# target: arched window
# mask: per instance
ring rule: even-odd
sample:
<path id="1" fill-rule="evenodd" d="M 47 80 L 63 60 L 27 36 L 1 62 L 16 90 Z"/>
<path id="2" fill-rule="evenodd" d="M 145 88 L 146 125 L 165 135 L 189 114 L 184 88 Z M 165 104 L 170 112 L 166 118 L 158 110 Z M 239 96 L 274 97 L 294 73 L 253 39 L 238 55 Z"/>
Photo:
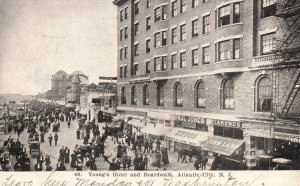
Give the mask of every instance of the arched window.
<path id="1" fill-rule="evenodd" d="M 122 87 L 121 92 L 121 104 L 126 104 L 126 91 L 125 87 Z"/>
<path id="2" fill-rule="evenodd" d="M 234 85 L 232 80 L 231 79 L 227 79 L 223 84 L 223 109 L 234 109 L 235 107 L 234 90 Z"/>
<path id="3" fill-rule="evenodd" d="M 157 87 L 157 106 L 164 106 L 164 86 L 161 84 L 160 83 Z"/>
<path id="4" fill-rule="evenodd" d="M 272 83 L 271 79 L 267 77 L 264 77 L 260 79 L 257 84 L 257 111 L 260 112 L 270 112 L 272 108 Z"/>
<path id="5" fill-rule="evenodd" d="M 181 107 L 183 105 L 183 101 L 182 92 L 183 92 L 182 85 L 181 83 L 177 83 L 177 85 L 176 83 L 174 89 L 175 93 L 174 91 L 175 95 L 174 98 L 175 100 L 174 99 L 175 103 L 175 106 Z"/>
<path id="6" fill-rule="evenodd" d="M 195 104 L 197 108 L 205 108 L 206 104 L 205 93 L 205 85 L 203 81 L 200 81 L 196 83 L 195 90 L 195 103 L 197 104 Z"/>
<path id="7" fill-rule="evenodd" d="M 148 85 L 145 85 L 143 89 L 143 104 L 145 105 L 149 105 L 149 89 Z"/>
<path id="8" fill-rule="evenodd" d="M 131 103 L 132 105 L 136 105 L 137 103 L 137 94 L 135 85 L 133 85 L 131 89 Z"/>

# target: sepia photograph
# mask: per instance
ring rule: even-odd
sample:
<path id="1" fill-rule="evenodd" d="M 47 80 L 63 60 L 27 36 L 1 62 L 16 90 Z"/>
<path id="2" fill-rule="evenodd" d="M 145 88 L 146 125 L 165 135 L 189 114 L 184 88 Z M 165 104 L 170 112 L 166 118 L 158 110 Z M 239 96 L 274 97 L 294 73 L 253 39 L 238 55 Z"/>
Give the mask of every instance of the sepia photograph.
<path id="1" fill-rule="evenodd" d="M 65 171 L 77 180 L 76 186 L 111 185 L 135 185 L 123 183 L 91 183 L 75 176 L 94 177 L 159 177 L 164 180 L 168 177 L 186 180 L 190 177 L 211 179 L 224 171 L 231 179 L 229 171 L 244 175 L 261 172 L 266 175 L 291 172 L 290 177 L 295 176 L 300 168 L 300 0 L 0 0 L 0 168 L 2 176 L 14 172 L 50 172 Z M 176 182 L 160 183 L 150 181 L 136 185 L 182 185 Z M 3 185 L 17 185 L 9 175 Z M 255 185 L 251 180 L 246 184 L 231 183 L 231 185 Z M 52 185 L 65 185 L 54 181 Z"/>

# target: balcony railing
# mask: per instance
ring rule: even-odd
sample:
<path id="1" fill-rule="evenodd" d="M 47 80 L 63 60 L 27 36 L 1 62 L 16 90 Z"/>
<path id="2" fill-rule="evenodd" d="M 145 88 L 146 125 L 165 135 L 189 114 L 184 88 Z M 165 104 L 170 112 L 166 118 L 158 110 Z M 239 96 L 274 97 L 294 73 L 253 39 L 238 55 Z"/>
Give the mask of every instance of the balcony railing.
<path id="1" fill-rule="evenodd" d="M 253 60 L 252 66 L 255 67 L 266 66 L 270 66 L 274 64 L 279 63 L 284 61 L 282 55 L 278 55 L 270 54 L 271 55 L 266 55 L 254 57 Z"/>
<path id="2" fill-rule="evenodd" d="M 270 66 L 275 65 L 291 65 L 297 63 L 299 63 L 300 59 L 300 49 L 292 49 L 290 50 L 282 51 L 281 54 L 273 54 L 261 56 L 254 57 L 253 60 L 252 66 L 255 67 Z"/>

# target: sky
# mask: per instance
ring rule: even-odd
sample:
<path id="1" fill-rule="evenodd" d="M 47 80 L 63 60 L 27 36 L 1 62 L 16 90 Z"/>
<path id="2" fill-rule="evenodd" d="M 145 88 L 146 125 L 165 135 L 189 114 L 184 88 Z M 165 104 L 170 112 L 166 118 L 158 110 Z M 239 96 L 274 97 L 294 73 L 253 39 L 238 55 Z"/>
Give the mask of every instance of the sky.
<path id="1" fill-rule="evenodd" d="M 116 76 L 117 72 L 117 34 L 116 30 L 117 26 L 117 19 L 116 6 L 112 4 L 112 0 L 0 0 L 0 94 L 7 93 L 29 94 L 33 95 L 39 92 L 45 92 L 51 88 L 51 76 L 61 69 L 70 74 L 75 71 L 81 71 L 89 77 L 90 82 L 98 83 L 98 76 Z"/>

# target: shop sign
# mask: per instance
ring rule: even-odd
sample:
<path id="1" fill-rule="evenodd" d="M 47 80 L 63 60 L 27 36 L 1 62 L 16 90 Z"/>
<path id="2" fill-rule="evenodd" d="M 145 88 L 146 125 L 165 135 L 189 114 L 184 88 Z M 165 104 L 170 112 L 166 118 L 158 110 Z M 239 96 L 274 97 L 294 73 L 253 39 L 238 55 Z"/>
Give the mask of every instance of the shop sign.
<path id="1" fill-rule="evenodd" d="M 293 142 L 300 143 L 300 136 L 294 136 L 296 135 L 291 136 L 293 135 L 289 135 L 282 133 L 277 133 L 277 131 L 274 135 L 274 138 L 277 139 L 289 141 Z"/>
<path id="2" fill-rule="evenodd" d="M 247 130 L 243 132 L 244 136 L 248 135 L 246 136 L 252 136 L 266 138 L 271 138 L 271 133 L 266 131 L 247 131 Z"/>
<path id="3" fill-rule="evenodd" d="M 214 139 L 216 138 L 213 138 L 209 139 L 207 142 L 206 140 L 206 145 L 207 143 L 210 147 L 210 145 L 217 146 L 221 148 L 225 148 L 225 149 L 229 148 L 230 149 L 234 149 L 234 150 L 238 148 L 240 145 L 241 144 L 236 144 L 229 142 L 218 140 Z"/>
<path id="4" fill-rule="evenodd" d="M 232 121 L 218 120 L 213 119 L 212 121 L 212 125 L 222 126 L 226 127 L 241 128 L 242 124 L 241 126 L 241 122 L 236 121 Z"/>
<path id="5" fill-rule="evenodd" d="M 261 130 L 270 131 L 271 126 L 269 125 L 271 124 L 261 124 L 249 123 L 245 124 L 247 123 L 243 123 L 243 128 L 248 129 L 257 130 Z"/>
<path id="6" fill-rule="evenodd" d="M 200 123 L 205 124 L 205 118 L 200 117 L 188 116 L 178 115 L 174 115 L 174 120 L 179 121 L 194 123 Z"/>
<path id="7" fill-rule="evenodd" d="M 193 139 L 195 138 L 199 135 L 194 133 L 184 131 L 180 131 L 180 130 L 174 135 L 176 136 L 183 137 L 191 139 Z"/>

